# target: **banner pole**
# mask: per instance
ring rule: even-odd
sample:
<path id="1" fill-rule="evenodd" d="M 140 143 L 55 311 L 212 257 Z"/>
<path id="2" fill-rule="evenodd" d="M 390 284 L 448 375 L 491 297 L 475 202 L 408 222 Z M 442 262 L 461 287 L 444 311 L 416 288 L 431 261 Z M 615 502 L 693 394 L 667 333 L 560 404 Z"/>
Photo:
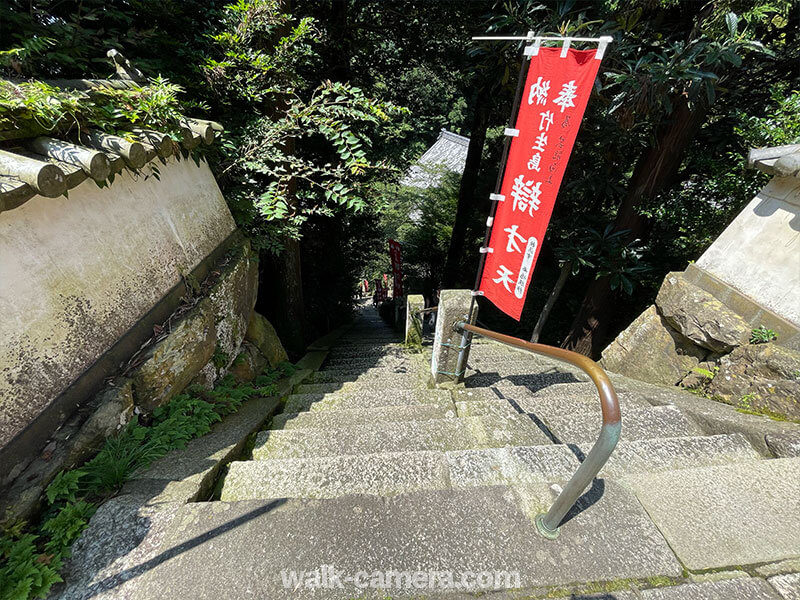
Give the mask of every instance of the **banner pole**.
<path id="1" fill-rule="evenodd" d="M 513 128 L 516 122 L 529 63 L 529 57 L 523 54 L 522 61 L 515 96 L 508 127 Z M 494 188 L 494 194 L 500 193 L 511 143 L 511 136 L 505 136 L 504 147 L 502 152 L 500 166 Z M 486 253 L 481 253 L 470 305 L 467 322 L 471 324 L 471 318 L 476 299 L 475 293 L 479 288 L 486 257 Z M 489 243 L 493 225 L 493 220 L 496 213 L 498 204 L 498 200 L 491 200 L 490 214 L 485 231 L 485 235 L 482 247 Z"/>
<path id="2" fill-rule="evenodd" d="M 514 127 L 518 113 L 530 58 L 523 53 L 519 76 L 510 118 L 508 128 Z M 463 330 L 460 344 L 460 348 L 455 371 L 459 378 L 466 370 L 465 359 L 465 350 L 471 343 L 473 333 Z M 476 278 L 466 319 L 467 324 L 472 324 L 472 316 L 476 302 L 476 293 L 479 287 L 484 267 L 486 254 L 481 252 Z M 506 135 L 499 169 L 493 195 L 499 194 L 503 179 L 511 143 L 511 136 Z M 497 208 L 498 200 L 491 200 L 490 216 L 487 220 L 486 230 L 482 247 L 486 246 L 490 239 L 493 221 Z M 530 34 L 524 39 L 531 39 Z"/>

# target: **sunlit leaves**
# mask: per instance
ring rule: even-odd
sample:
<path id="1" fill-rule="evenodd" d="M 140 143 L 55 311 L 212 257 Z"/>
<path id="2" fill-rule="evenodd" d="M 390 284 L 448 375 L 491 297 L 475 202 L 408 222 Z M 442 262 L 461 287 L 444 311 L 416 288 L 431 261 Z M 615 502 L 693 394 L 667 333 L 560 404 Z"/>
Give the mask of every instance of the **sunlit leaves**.
<path id="1" fill-rule="evenodd" d="M 0 80 L 0 129 L 21 128 L 27 120 L 48 131 L 61 126 L 78 125 L 82 127 L 94 127 L 111 133 L 124 132 L 132 126 L 147 127 L 167 132 L 175 131 L 179 120 L 184 116 L 178 96 L 182 88 L 158 76 L 145 85 L 123 89 L 95 88 L 90 91 L 68 90 L 53 87 L 40 81 L 29 81 L 16 83 Z"/>
<path id="2" fill-rule="evenodd" d="M 226 9 L 223 29 L 211 36 L 223 55 L 207 57 L 203 71 L 222 101 L 247 113 L 226 149 L 231 159 L 224 173 L 236 182 L 229 196 L 237 218 L 253 230 L 266 223 L 283 235 L 298 236 L 302 225 L 310 215 L 330 215 L 334 205 L 358 212 L 365 207 L 363 186 L 390 171 L 386 164 L 369 159 L 370 139 L 380 125 L 402 111 L 398 107 L 369 98 L 361 89 L 337 82 L 325 81 L 314 86 L 303 78 L 304 67 L 317 59 L 312 44 L 317 31 L 311 18 L 295 21 L 290 15 L 282 14 L 275 0 L 240 0 Z M 280 244 L 265 243 L 269 247 L 278 248 Z"/>

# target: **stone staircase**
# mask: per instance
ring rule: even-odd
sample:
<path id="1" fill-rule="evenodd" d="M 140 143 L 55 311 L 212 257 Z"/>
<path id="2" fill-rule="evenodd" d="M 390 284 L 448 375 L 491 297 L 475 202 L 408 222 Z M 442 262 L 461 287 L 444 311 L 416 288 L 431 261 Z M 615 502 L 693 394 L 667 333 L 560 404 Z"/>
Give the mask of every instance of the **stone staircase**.
<path id="1" fill-rule="evenodd" d="M 445 592 L 428 578 L 424 586 L 388 584 L 385 591 L 358 584 L 358 573 L 449 572 L 457 579 L 447 598 L 483 590 L 504 598 L 554 597 L 582 589 L 586 598 L 796 599 L 758 576 L 790 577 L 788 590 L 798 590 L 798 576 L 779 574 L 799 570 L 800 552 L 800 458 L 769 458 L 761 455 L 742 433 L 708 433 L 683 410 L 641 384 L 618 387 L 623 420 L 621 440 L 607 465 L 562 524 L 560 537 L 554 542 L 539 536 L 532 521 L 546 511 L 596 439 L 601 422 L 596 389 L 581 372 L 493 343 L 475 339 L 464 386 L 449 390 L 428 389 L 429 355 L 409 353 L 370 309 L 332 350 L 312 382 L 298 387 L 268 429 L 257 435 L 250 460 L 231 462 L 217 501 L 187 504 L 178 511 L 161 546 L 181 549 L 143 576 L 137 597 L 246 598 L 357 598 L 438 597 Z M 492 580 L 484 588 L 470 575 L 459 589 L 460 575 L 500 571 L 517 574 L 518 584 Z M 342 586 L 325 579 L 326 565 L 342 575 Z M 310 587 L 302 583 L 316 570 L 323 575 Z M 784 566 L 758 571 L 774 563 Z"/>

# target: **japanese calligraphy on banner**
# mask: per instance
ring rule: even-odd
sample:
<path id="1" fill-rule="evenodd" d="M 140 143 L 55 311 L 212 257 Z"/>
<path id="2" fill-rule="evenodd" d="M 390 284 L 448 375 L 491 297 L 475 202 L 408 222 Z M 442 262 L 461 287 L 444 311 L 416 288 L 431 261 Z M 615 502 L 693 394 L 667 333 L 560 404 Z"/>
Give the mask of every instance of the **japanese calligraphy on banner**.
<path id="1" fill-rule="evenodd" d="M 391 239 L 388 242 L 392 268 L 393 278 L 393 297 L 399 297 L 403 296 L 402 273 L 402 256 L 400 243 Z"/>
<path id="2" fill-rule="evenodd" d="M 566 57 L 561 58 L 561 48 L 542 48 L 531 58 L 515 126 L 519 134 L 512 138 L 500 192 L 501 198 L 493 221 L 489 249 L 478 289 L 502 311 L 519 320 L 543 238 L 549 223 L 558 191 L 601 60 L 596 59 L 596 50 L 568 50 Z"/>

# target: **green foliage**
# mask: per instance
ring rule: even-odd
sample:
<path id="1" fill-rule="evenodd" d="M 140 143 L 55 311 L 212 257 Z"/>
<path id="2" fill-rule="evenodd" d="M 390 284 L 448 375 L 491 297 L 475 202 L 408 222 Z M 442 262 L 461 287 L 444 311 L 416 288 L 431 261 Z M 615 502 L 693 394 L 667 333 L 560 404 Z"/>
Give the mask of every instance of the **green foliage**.
<path id="1" fill-rule="evenodd" d="M 212 356 L 212 362 L 218 371 L 227 365 L 229 358 L 227 354 L 222 349 L 218 344 Z"/>
<path id="2" fill-rule="evenodd" d="M 770 87 L 771 112 L 764 116 L 749 115 L 743 109 L 737 112 L 738 122 L 735 132 L 744 139 L 748 145 L 755 147 L 785 145 L 797 143 L 800 139 L 800 91 L 789 89 L 788 83 L 776 83 Z"/>
<path id="3" fill-rule="evenodd" d="M 4 50 L 0 50 L 0 65 L 19 72 L 23 63 L 36 56 L 42 55 L 50 48 L 56 45 L 57 41 L 50 37 L 32 37 L 21 40 L 21 47 L 14 47 Z"/>
<path id="4" fill-rule="evenodd" d="M 745 410 L 752 410 L 752 403 L 757 397 L 755 393 L 750 393 L 742 396 L 739 400 L 739 407 Z"/>
<path id="5" fill-rule="evenodd" d="M 644 249 L 639 240 L 627 240 L 629 230 L 614 230 L 610 223 L 601 231 L 591 227 L 576 231 L 574 235 L 568 236 L 566 242 L 555 251 L 561 265 L 570 261 L 572 265 L 572 274 L 577 275 L 582 267 L 596 269 L 595 277 L 609 276 L 612 290 L 619 288 L 629 295 L 633 293 L 634 283 L 652 269 L 642 258 Z"/>
<path id="6" fill-rule="evenodd" d="M 246 399 L 258 395 L 271 395 L 276 389 L 275 382 L 282 377 L 291 375 L 297 369 L 291 363 L 283 363 L 275 369 L 266 370 L 252 385 L 236 383 L 232 375 L 225 376 L 212 391 L 193 387 L 153 412 L 150 426 L 143 426 L 135 417 L 123 431 L 108 440 L 97 455 L 79 468 L 60 472 L 46 489 L 45 496 L 49 506 L 35 533 L 24 533 L 25 526 L 23 522 L 4 532 L 0 540 L 0 579 L 3 583 L 0 600 L 23 600 L 46 597 L 49 588 L 61 579 L 58 574 L 63 559 L 68 556 L 69 548 L 83 530 L 100 502 L 117 492 L 133 474 L 173 450 L 185 447 L 189 441 L 210 431 L 211 425 L 237 410 Z"/>
<path id="7" fill-rule="evenodd" d="M 760 326 L 751 330 L 750 343 L 753 344 L 760 344 L 767 343 L 778 338 L 776 331 L 767 328 L 763 325 Z"/>
<path id="8" fill-rule="evenodd" d="M 390 264 L 385 245 L 385 239 L 392 238 L 402 243 L 404 267 L 404 284 L 409 293 L 421 292 L 430 299 L 438 287 L 438 281 L 444 265 L 456 210 L 458 198 L 459 178 L 453 173 L 431 173 L 442 175 L 441 183 L 438 187 L 418 188 L 393 186 L 384 188 L 376 199 L 375 209 L 380 215 L 380 240 L 373 249 L 364 275 L 370 282 L 371 289 L 376 279 L 381 278 L 383 273 L 390 273 Z"/>
<path id="9" fill-rule="evenodd" d="M 159 77 L 151 80 L 149 84 L 120 90 L 103 88 L 97 88 L 90 91 L 68 90 L 53 87 L 40 81 L 29 81 L 17 83 L 0 80 L 0 130 L 19 130 L 43 133 L 57 129 L 78 128 L 96 128 L 109 133 L 130 137 L 130 127 L 148 128 L 174 133 L 178 132 L 178 121 L 184 116 L 178 97 L 181 87 Z"/>
<path id="10" fill-rule="evenodd" d="M 69 502 L 61 507 L 53 517 L 45 521 L 41 528 L 42 533 L 50 538 L 44 548 L 45 553 L 64 557 L 67 555 L 69 546 L 75 541 L 86 526 L 89 520 L 96 510 L 96 505 L 83 501 Z"/>
<path id="11" fill-rule="evenodd" d="M 211 35 L 215 49 L 202 68 L 220 103 L 237 112 L 239 121 L 224 148 L 228 156 L 225 174 L 234 181 L 229 197 L 238 220 L 256 234 L 259 245 L 278 253 L 282 247 L 281 236 L 299 237 L 303 224 L 313 215 L 332 216 L 335 206 L 357 211 L 364 208 L 364 189 L 373 179 L 387 176 L 392 171 L 385 162 L 371 160 L 368 155 L 371 136 L 376 127 L 403 111 L 394 105 L 369 98 L 360 88 L 339 82 L 312 83 L 303 73 L 316 58 L 314 38 L 318 33 L 312 18 L 295 19 L 281 12 L 277 0 L 241 0 L 225 8 L 220 29 Z"/>
<path id="12" fill-rule="evenodd" d="M 53 504 L 58 501 L 62 501 L 75 502 L 78 490 L 80 489 L 79 480 L 85 475 L 85 471 L 73 470 L 66 472 L 59 472 L 50 484 L 46 490 L 46 497 L 49 503 Z"/>
<path id="13" fill-rule="evenodd" d="M 38 536 L 31 534 L 22 534 L 20 527 L 6 532 L 0 539 L 0 582 L 4 583 L 0 590 L 0 600 L 26 600 L 32 598 L 45 598 L 51 586 L 63 580 L 58 573 L 61 566 L 60 557 L 40 552 L 38 543 Z"/>

